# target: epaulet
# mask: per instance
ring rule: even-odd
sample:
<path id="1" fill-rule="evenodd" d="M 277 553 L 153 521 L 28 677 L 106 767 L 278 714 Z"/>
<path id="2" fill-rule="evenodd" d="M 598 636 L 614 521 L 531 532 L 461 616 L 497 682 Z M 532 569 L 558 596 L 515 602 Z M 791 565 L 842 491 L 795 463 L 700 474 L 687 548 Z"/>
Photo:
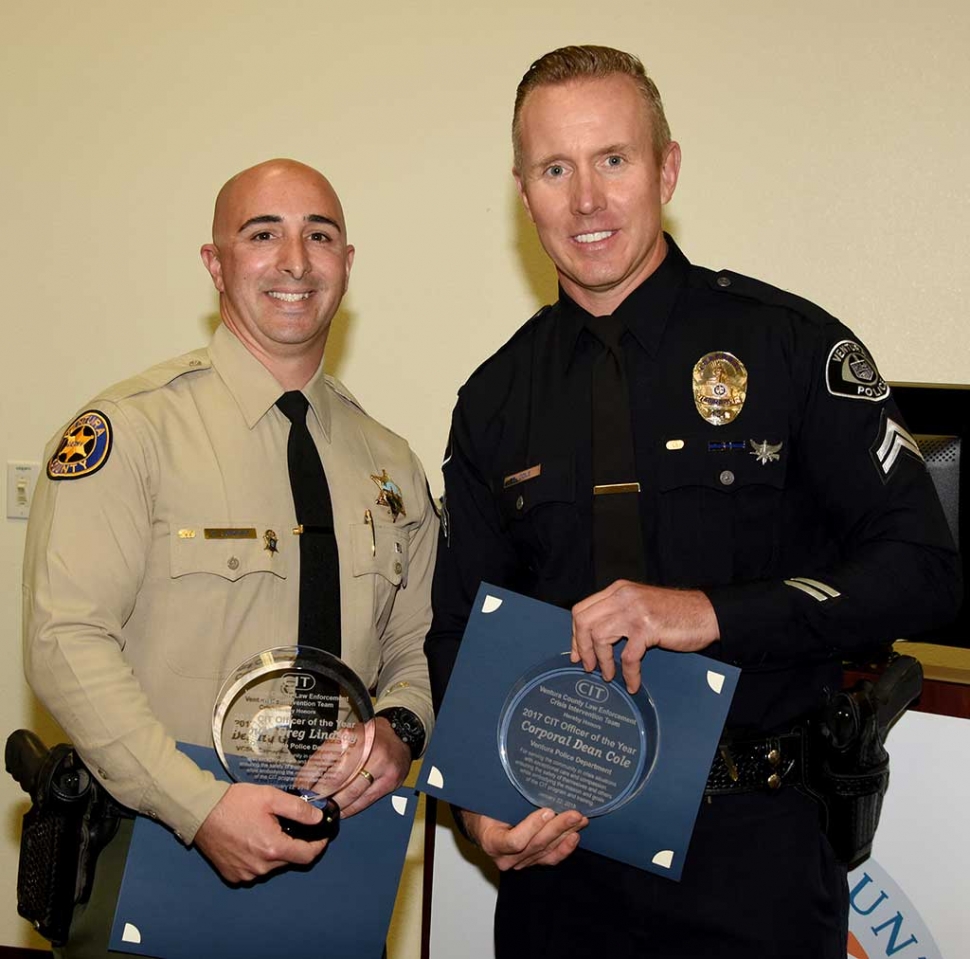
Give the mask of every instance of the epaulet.
<path id="1" fill-rule="evenodd" d="M 133 377 L 120 382 L 101 392 L 96 399 L 118 401 L 142 393 L 149 392 L 162 388 L 181 376 L 211 368 L 211 362 L 207 348 L 202 348 L 181 355 L 158 364 Z"/>
<path id="2" fill-rule="evenodd" d="M 468 382 L 480 374 L 483 370 L 492 364 L 513 348 L 525 337 L 530 335 L 541 320 L 547 316 L 555 308 L 555 304 L 546 304 L 538 309 L 524 324 L 517 329 L 507 341 L 477 367 L 468 378 Z"/>
<path id="3" fill-rule="evenodd" d="M 367 415 L 366 412 L 360 403 L 344 384 L 336 378 L 328 374 L 325 374 L 325 381 L 335 394 L 345 403 L 350 406 Z"/>
<path id="4" fill-rule="evenodd" d="M 727 270 L 714 271 L 701 268 L 696 268 L 703 276 L 707 286 L 714 291 L 742 297 L 796 312 L 807 318 L 823 323 L 836 322 L 835 318 L 816 304 L 802 297 L 759 280 Z"/>

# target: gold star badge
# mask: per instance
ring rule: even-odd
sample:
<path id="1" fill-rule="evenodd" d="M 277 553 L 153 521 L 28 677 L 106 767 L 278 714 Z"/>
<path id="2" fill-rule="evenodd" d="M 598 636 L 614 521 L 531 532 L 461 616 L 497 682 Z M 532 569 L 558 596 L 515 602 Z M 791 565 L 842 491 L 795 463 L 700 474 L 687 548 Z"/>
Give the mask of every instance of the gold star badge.
<path id="1" fill-rule="evenodd" d="M 392 521 L 396 522 L 399 515 L 407 516 L 403 501 L 403 497 L 400 487 L 388 476 L 387 471 L 383 469 L 380 475 L 371 474 L 370 478 L 375 482 L 381 491 L 376 501 L 376 505 L 388 508 L 392 516 Z"/>
<path id="2" fill-rule="evenodd" d="M 60 461 L 66 463 L 86 459 L 93 448 L 96 438 L 96 434 L 89 426 L 85 425 L 74 430 L 65 437 L 64 445 L 59 454 Z"/>

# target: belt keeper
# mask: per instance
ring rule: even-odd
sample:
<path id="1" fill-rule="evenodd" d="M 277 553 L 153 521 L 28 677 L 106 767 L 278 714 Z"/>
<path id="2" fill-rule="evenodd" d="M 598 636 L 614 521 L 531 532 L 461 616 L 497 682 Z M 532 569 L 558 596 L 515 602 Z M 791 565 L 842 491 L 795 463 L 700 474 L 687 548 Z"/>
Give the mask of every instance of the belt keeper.
<path id="1" fill-rule="evenodd" d="M 720 743 L 711 768 L 705 790 L 707 796 L 732 793 L 767 791 L 772 792 L 787 784 L 801 782 L 800 775 L 797 769 L 803 754 L 803 736 L 801 728 L 776 736 L 750 740 L 737 740 Z"/>

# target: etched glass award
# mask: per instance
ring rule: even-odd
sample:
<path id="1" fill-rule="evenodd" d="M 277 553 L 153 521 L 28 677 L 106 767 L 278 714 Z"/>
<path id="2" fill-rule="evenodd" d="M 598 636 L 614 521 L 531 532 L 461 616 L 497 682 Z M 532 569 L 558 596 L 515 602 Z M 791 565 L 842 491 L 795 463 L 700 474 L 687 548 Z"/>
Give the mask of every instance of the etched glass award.
<path id="1" fill-rule="evenodd" d="M 644 685 L 631 695 L 620 680 L 605 682 L 599 672 L 588 673 L 565 653 L 540 664 L 521 677 L 509 693 L 500 715 L 498 743 L 502 765 L 514 786 L 531 803 L 561 811 L 573 808 L 590 817 L 606 814 L 632 799 L 642 789 L 653 769 L 659 745 L 659 729 L 656 709 Z"/>
<path id="2" fill-rule="evenodd" d="M 338 658 L 322 650 L 304 645 L 268 649 L 242 662 L 226 679 L 214 705 L 212 727 L 214 744 L 221 762 L 233 781 L 272 786 L 299 796 L 323 810 L 323 822 L 313 827 L 281 819 L 283 830 L 300 839 L 334 838 L 339 830 L 339 807 L 331 797 L 363 769 L 374 741 L 374 713 L 370 695 L 359 677 Z"/>

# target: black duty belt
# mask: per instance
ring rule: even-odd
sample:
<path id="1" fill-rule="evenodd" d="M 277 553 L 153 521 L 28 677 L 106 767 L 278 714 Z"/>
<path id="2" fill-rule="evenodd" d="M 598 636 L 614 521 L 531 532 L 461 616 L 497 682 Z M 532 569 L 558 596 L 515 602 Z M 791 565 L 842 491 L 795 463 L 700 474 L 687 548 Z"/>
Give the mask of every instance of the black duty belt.
<path id="1" fill-rule="evenodd" d="M 802 782 L 803 756 L 803 735 L 801 730 L 761 739 L 722 741 L 714 758 L 705 788 L 705 795 L 775 790 L 784 785 L 796 785 Z"/>

